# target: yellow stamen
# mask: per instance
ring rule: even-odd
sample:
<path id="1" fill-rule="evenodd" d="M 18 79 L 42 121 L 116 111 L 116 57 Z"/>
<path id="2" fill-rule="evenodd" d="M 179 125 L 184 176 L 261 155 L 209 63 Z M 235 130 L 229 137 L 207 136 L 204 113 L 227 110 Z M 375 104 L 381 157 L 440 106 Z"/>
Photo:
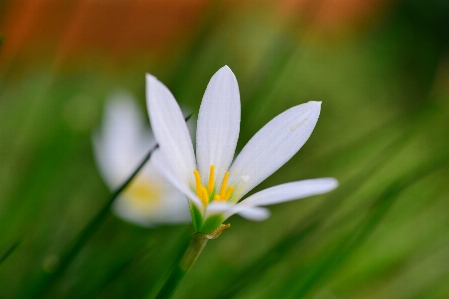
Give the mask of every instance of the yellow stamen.
<path id="1" fill-rule="evenodd" d="M 209 196 L 205 187 L 203 186 L 201 186 L 201 190 L 202 196 L 201 198 L 204 204 L 204 205 L 208 205 L 209 201 Z"/>
<path id="2" fill-rule="evenodd" d="M 209 194 L 212 194 L 215 182 L 214 181 L 214 165 L 211 165 L 210 168 L 210 172 L 208 184 L 208 190 Z"/>
<path id="3" fill-rule="evenodd" d="M 228 183 L 229 172 L 228 170 L 225 174 L 220 190 L 220 197 L 223 199 L 225 199 L 227 183 Z"/>
<path id="4" fill-rule="evenodd" d="M 195 190 L 196 194 L 203 204 L 205 206 L 207 206 L 211 200 L 216 201 L 227 201 L 230 197 L 234 190 L 234 186 L 227 187 L 229 176 L 229 172 L 226 172 L 224 176 L 223 181 L 221 185 L 220 192 L 214 193 L 215 185 L 215 168 L 213 164 L 210 167 L 209 179 L 206 186 L 202 184 L 201 176 L 198 170 L 193 171 L 195 178 Z M 215 195 L 212 197 L 213 194 Z"/>
<path id="5" fill-rule="evenodd" d="M 199 174 L 198 170 L 194 170 L 193 172 L 195 177 L 196 189 L 197 196 L 201 199 L 202 198 L 201 187 L 202 187 L 200 174 Z"/>
<path id="6" fill-rule="evenodd" d="M 228 200 L 232 193 L 234 189 L 234 186 L 229 186 L 231 187 L 227 188 L 225 198 L 225 200 Z"/>

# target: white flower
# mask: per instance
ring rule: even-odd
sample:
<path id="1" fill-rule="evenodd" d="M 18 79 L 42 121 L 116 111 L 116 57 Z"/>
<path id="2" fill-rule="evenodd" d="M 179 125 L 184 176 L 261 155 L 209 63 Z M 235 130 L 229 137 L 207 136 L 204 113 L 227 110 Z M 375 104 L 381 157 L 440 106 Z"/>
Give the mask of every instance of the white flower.
<path id="1" fill-rule="evenodd" d="M 234 154 L 239 134 L 240 120 L 240 98 L 237 80 L 231 70 L 226 65 L 212 77 L 205 92 L 198 117 L 196 140 L 196 155 L 181 111 L 171 92 L 152 75 L 147 74 L 147 106 L 153 131 L 160 148 L 153 155 L 151 161 L 164 177 L 187 196 L 195 230 L 199 232 L 208 233 L 219 227 L 221 223 L 235 213 L 251 220 L 263 220 L 269 217 L 269 210 L 260 207 L 328 192 L 337 187 L 338 183 L 334 178 L 311 179 L 283 184 L 260 191 L 240 201 L 243 196 L 286 163 L 303 145 L 312 133 L 320 113 L 320 102 L 310 102 L 290 108 L 276 117 L 258 131 L 233 161 Z"/>
<path id="2" fill-rule="evenodd" d="M 114 95 L 106 102 L 105 113 L 101 129 L 95 132 L 93 137 L 95 158 L 106 183 L 112 191 L 125 182 L 134 171 L 155 142 L 151 132 L 146 124 L 138 107 L 130 95 L 122 92 Z M 144 226 L 152 226 L 156 224 L 188 222 L 190 218 L 189 208 L 184 195 L 178 191 L 160 175 L 151 163 L 147 163 L 120 196 L 114 202 L 113 209 L 117 215 L 126 220 Z"/>

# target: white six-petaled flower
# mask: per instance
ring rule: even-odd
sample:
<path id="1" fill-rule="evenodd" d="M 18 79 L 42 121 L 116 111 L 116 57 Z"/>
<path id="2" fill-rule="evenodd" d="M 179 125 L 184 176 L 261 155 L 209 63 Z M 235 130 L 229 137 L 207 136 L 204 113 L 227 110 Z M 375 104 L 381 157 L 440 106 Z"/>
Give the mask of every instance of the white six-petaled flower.
<path id="1" fill-rule="evenodd" d="M 198 118 L 196 137 L 196 156 L 193 149 L 191 138 L 179 106 L 170 91 L 150 73 L 146 75 L 147 95 L 147 106 L 153 131 L 160 148 L 153 154 L 151 161 L 166 179 L 187 196 L 194 226 L 196 232 L 208 233 L 219 227 L 221 223 L 233 214 L 238 214 L 248 219 L 260 221 L 269 217 L 269 211 L 264 206 L 297 199 L 328 192 L 337 187 L 338 183 L 334 178 L 311 179 L 283 184 L 260 191 L 240 201 L 242 197 L 286 163 L 303 145 L 311 134 L 317 122 L 320 112 L 320 102 L 310 102 L 293 107 L 277 116 L 256 133 L 233 161 L 240 128 L 240 98 L 238 84 L 233 72 L 226 66 L 215 73 L 208 84 L 202 101 Z"/>
<path id="2" fill-rule="evenodd" d="M 156 143 L 148 126 L 144 122 L 143 116 L 132 96 L 126 92 L 119 92 L 110 97 L 106 103 L 104 117 L 102 125 L 93 135 L 94 151 L 96 160 L 103 178 L 110 189 L 114 190 L 124 183 L 137 167 L 149 150 Z M 117 215 L 126 220 L 144 226 L 152 226 L 156 224 L 181 223 L 190 221 L 190 215 L 189 208 L 184 195 L 177 190 L 163 178 L 151 163 L 147 163 L 114 203 L 113 209 Z"/>

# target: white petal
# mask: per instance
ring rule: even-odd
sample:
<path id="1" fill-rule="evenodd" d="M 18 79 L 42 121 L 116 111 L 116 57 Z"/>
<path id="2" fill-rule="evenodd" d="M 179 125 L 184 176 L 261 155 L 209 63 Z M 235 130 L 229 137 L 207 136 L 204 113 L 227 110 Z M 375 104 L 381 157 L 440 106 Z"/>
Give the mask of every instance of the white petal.
<path id="1" fill-rule="evenodd" d="M 153 132 L 165 159 L 169 164 L 171 169 L 178 180 L 183 180 L 189 184 L 194 182 L 194 177 L 193 172 L 196 167 L 192 143 L 187 126 L 179 106 L 172 94 L 167 88 L 152 75 L 146 74 L 147 90 L 147 107 Z"/>
<path id="2" fill-rule="evenodd" d="M 203 98 L 198 116 L 196 154 L 199 172 L 202 174 L 203 184 L 207 185 L 208 176 L 211 165 L 215 165 L 215 175 L 217 184 L 221 184 L 224 175 L 233 159 L 239 133 L 240 123 L 240 98 L 238 84 L 234 74 L 227 65 L 216 72 L 211 79 L 208 85 Z"/>
<path id="3" fill-rule="evenodd" d="M 236 205 L 236 207 L 250 207 L 270 205 L 294 200 L 320 194 L 326 193 L 334 189 L 338 186 L 338 181 L 333 178 L 321 178 L 317 179 L 312 179 L 288 183 L 272 187 L 253 194 Z"/>
<path id="4" fill-rule="evenodd" d="M 188 200 L 200 209 L 200 212 L 203 208 L 202 202 L 198 198 L 195 193 L 191 191 L 190 187 L 186 180 L 180 179 L 175 174 L 171 169 L 170 166 L 163 155 L 160 149 L 158 149 L 152 154 L 150 162 L 159 172 L 163 177 L 177 189 L 185 195 L 187 196 Z"/>
<path id="5" fill-rule="evenodd" d="M 213 202 L 208 205 L 206 210 L 205 217 L 206 218 L 216 214 L 222 214 L 224 220 L 235 214 L 239 214 L 240 216 L 249 220 L 256 221 L 262 221 L 266 219 L 270 216 L 270 212 L 268 209 L 260 207 L 249 207 L 241 205 L 237 205 L 231 204 L 227 202 Z"/>
<path id="6" fill-rule="evenodd" d="M 252 138 L 237 157 L 230 170 L 230 177 L 229 184 L 235 186 L 234 193 L 239 198 L 240 198 L 277 170 L 284 164 L 300 149 L 310 136 L 317 122 L 320 112 L 320 102 L 310 102 L 291 108 L 277 116 L 268 123 L 260 130 Z"/>
<path id="7" fill-rule="evenodd" d="M 211 203 L 207 208 L 206 216 L 219 213 L 225 214 L 224 218 L 226 219 L 235 214 L 237 214 L 249 220 L 258 221 L 262 221 L 266 219 L 270 216 L 269 210 L 259 207 L 261 206 L 270 205 L 290 201 L 321 194 L 331 191 L 338 186 L 338 181 L 333 178 L 321 178 L 317 179 L 312 179 L 288 183 L 272 187 L 261 191 L 252 195 L 236 205 L 233 206 L 227 203 Z"/>
<path id="8" fill-rule="evenodd" d="M 146 127 L 143 116 L 137 105 L 131 95 L 125 92 L 121 92 L 115 94 L 106 101 L 105 106 L 105 112 L 101 128 L 94 133 L 93 137 L 94 153 L 100 170 L 110 188 L 114 189 L 126 180 L 128 176 L 132 173 L 151 146 L 153 139 L 150 130 Z"/>
<path id="9" fill-rule="evenodd" d="M 259 207 L 246 207 L 241 209 L 236 213 L 242 217 L 252 221 L 261 221 L 265 220 L 270 217 L 270 212 L 268 209 Z"/>
<path id="10" fill-rule="evenodd" d="M 229 217 L 230 216 L 225 216 L 235 214 L 233 211 L 235 207 L 235 205 L 231 203 L 227 202 L 212 202 L 207 206 L 205 214 L 205 218 L 207 218 L 213 215 L 218 214 L 223 214 L 225 219 Z"/>

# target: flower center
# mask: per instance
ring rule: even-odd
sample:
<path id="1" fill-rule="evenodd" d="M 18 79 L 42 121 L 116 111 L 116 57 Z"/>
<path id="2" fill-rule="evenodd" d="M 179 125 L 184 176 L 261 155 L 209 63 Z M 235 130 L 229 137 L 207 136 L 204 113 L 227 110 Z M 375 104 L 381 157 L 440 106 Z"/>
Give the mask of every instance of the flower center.
<path id="1" fill-rule="evenodd" d="M 208 183 L 206 188 L 201 182 L 201 178 L 200 174 L 198 170 L 193 171 L 195 177 L 196 187 L 196 193 L 199 199 L 203 202 L 204 206 L 206 206 L 212 201 L 228 201 L 234 189 L 234 186 L 227 187 L 229 175 L 229 171 L 226 172 L 221 185 L 220 190 L 215 190 L 215 180 L 214 165 L 211 165 L 210 168 L 209 178 Z"/>
<path id="2" fill-rule="evenodd" d="M 145 177 L 139 176 L 124 190 L 125 199 L 130 207 L 139 211 L 143 211 L 148 212 L 153 211 L 161 202 L 161 188 L 157 185 L 152 183 L 147 179 Z"/>

